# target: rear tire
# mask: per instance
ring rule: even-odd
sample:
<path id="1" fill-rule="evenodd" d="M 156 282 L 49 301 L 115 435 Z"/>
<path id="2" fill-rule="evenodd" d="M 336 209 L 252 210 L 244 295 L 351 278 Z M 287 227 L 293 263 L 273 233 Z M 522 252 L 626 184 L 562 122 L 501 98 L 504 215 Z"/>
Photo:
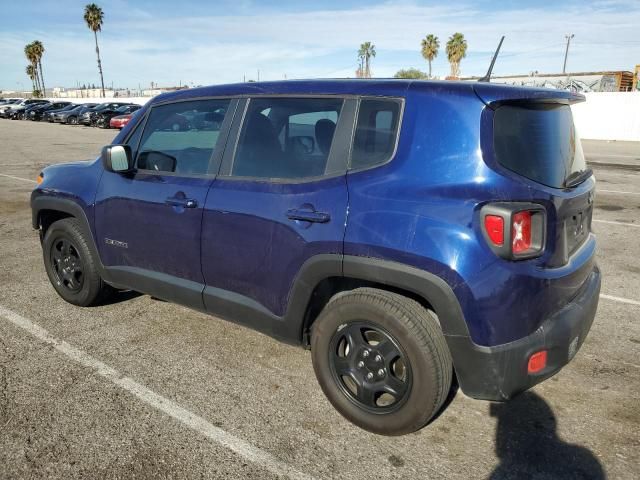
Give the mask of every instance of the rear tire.
<path id="1" fill-rule="evenodd" d="M 453 367 L 447 344 L 434 315 L 412 299 L 391 292 L 370 288 L 360 288 L 349 292 L 336 294 L 327 304 L 313 325 L 311 345 L 313 365 L 320 386 L 331 403 L 344 417 L 364 429 L 381 435 L 400 435 L 413 432 L 425 426 L 441 408 L 451 388 Z M 365 342 L 354 341 L 361 334 Z"/>
<path id="2" fill-rule="evenodd" d="M 108 298 L 115 291 L 100 278 L 98 267 L 98 260 L 92 254 L 89 245 L 91 240 L 87 238 L 78 220 L 74 218 L 66 218 L 55 222 L 48 228 L 43 240 L 42 248 L 46 272 L 52 285 L 57 292 L 65 301 L 80 306 L 88 306 L 97 304 Z"/>

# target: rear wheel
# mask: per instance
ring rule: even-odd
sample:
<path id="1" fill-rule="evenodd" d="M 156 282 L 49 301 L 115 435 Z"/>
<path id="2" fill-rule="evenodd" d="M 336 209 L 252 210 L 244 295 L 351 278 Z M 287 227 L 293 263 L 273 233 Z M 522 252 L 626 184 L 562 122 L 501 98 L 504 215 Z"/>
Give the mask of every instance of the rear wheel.
<path id="1" fill-rule="evenodd" d="M 360 288 L 347 293 L 338 294 L 329 302 L 313 325 L 311 348 L 314 370 L 325 395 L 337 410 L 347 419 L 366 430 L 383 435 L 399 435 L 413 432 L 425 426 L 439 410 L 446 398 L 451 386 L 453 368 L 446 342 L 434 315 L 413 300 L 391 292 L 370 288 Z"/>
<path id="2" fill-rule="evenodd" d="M 54 288 L 63 299 L 70 303 L 81 306 L 87 306 L 99 303 L 108 297 L 113 291 L 112 287 L 104 283 L 99 274 L 97 263 L 89 247 L 89 242 L 79 222 L 74 218 L 65 218 L 54 223 L 48 228 L 43 241 L 43 254 L 47 275 Z"/>

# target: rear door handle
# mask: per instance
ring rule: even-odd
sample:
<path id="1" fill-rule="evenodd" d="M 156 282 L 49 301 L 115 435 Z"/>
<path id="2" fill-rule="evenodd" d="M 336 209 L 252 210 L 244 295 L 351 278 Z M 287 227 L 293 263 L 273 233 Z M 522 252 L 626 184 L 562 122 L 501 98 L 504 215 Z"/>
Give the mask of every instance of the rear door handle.
<path id="1" fill-rule="evenodd" d="M 198 204 L 195 199 L 185 198 L 174 197 L 170 197 L 165 200 L 165 204 L 176 207 L 191 208 L 196 208 Z"/>
<path id="2" fill-rule="evenodd" d="M 330 221 L 330 215 L 327 213 L 304 209 L 291 209 L 287 211 L 287 217 L 292 220 L 298 220 L 316 223 L 326 223 Z"/>

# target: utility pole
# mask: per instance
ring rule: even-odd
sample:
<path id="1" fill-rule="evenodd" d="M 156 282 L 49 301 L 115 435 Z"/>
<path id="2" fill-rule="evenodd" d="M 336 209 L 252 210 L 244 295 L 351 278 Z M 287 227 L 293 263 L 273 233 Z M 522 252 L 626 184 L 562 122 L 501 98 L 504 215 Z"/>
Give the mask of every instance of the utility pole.
<path id="1" fill-rule="evenodd" d="M 565 74 L 566 72 L 566 68 L 568 52 L 571 39 L 574 37 L 574 33 L 569 35 L 565 35 L 565 37 L 567 41 L 564 59 L 563 68 L 562 73 Z"/>

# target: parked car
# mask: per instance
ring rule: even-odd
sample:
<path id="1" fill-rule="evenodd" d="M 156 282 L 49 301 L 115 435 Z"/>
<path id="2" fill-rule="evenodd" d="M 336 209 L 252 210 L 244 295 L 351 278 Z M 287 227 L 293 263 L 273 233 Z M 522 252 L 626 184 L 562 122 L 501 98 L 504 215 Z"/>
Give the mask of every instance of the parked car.
<path id="1" fill-rule="evenodd" d="M 310 348 L 314 370 L 325 395 L 342 415 L 364 429 L 381 434 L 398 435 L 418 430 L 434 417 L 451 391 L 454 371 L 459 388 L 471 398 L 504 401 L 555 374 L 574 357 L 588 334 L 597 309 L 601 279 L 595 260 L 596 242 L 591 230 L 595 181 L 586 165 L 569 106 L 585 97 L 567 91 L 518 87 L 485 83 L 390 80 L 315 80 L 212 86 L 158 95 L 142 109 L 95 161 L 53 165 L 42 171 L 31 197 L 33 226 L 41 235 L 46 273 L 58 295 L 74 305 L 87 306 L 104 300 L 115 288 L 136 290 L 254 328 L 281 340 Z M 188 129 L 174 128 L 176 116 L 190 120 Z"/>
<path id="2" fill-rule="evenodd" d="M 108 108 L 96 113 L 95 122 L 95 126 L 102 128 L 109 128 L 111 118 L 120 115 L 132 113 L 140 109 L 142 105 L 132 104 L 127 105 L 115 108 Z"/>
<path id="3" fill-rule="evenodd" d="M 104 110 L 117 108 L 119 107 L 128 105 L 128 103 L 120 102 L 106 102 L 98 105 L 84 113 L 79 117 L 79 123 L 85 125 L 89 125 L 94 126 L 98 114 Z"/>
<path id="4" fill-rule="evenodd" d="M 110 128 L 114 128 L 121 129 L 128 124 L 131 119 L 133 115 L 134 114 L 126 114 L 124 115 L 119 115 L 111 118 L 110 123 Z"/>
<path id="5" fill-rule="evenodd" d="M 16 110 L 24 108 L 33 104 L 42 102 L 47 100 L 37 99 L 13 99 L 15 100 L 4 105 L 0 105 L 0 115 L 4 118 L 10 118 L 11 113 Z"/>
<path id="6" fill-rule="evenodd" d="M 6 105 L 18 102 L 22 100 L 21 98 L 1 98 L 0 101 L 0 106 L 5 105 Z"/>
<path id="7" fill-rule="evenodd" d="M 44 115 L 48 112 L 53 110 L 57 110 L 67 106 L 71 104 L 71 102 L 65 101 L 57 101 L 55 102 L 51 102 L 47 104 L 44 104 L 30 110 L 28 119 L 34 121 L 39 121 L 43 119 Z"/>
<path id="8" fill-rule="evenodd" d="M 46 100 L 36 100 L 29 103 L 13 109 L 9 109 L 4 112 L 4 117 L 15 120 L 20 120 L 24 119 L 25 115 L 33 108 L 50 103 Z"/>
<path id="9" fill-rule="evenodd" d="M 54 122 L 54 115 L 59 113 L 71 111 L 77 107 L 77 104 L 71 103 L 61 108 L 46 111 L 43 113 L 42 120 L 52 123 Z"/>
<path id="10" fill-rule="evenodd" d="M 57 113 L 53 116 L 55 122 L 74 125 L 78 123 L 79 117 L 86 112 L 97 105 L 96 103 L 85 103 L 87 104 L 76 105 L 76 107 L 72 109 L 66 111 L 62 111 Z"/>
<path id="11" fill-rule="evenodd" d="M 2 109 L 7 106 L 19 103 L 25 99 L 19 98 L 2 98 L 4 99 L 0 99 L 0 109 Z"/>

